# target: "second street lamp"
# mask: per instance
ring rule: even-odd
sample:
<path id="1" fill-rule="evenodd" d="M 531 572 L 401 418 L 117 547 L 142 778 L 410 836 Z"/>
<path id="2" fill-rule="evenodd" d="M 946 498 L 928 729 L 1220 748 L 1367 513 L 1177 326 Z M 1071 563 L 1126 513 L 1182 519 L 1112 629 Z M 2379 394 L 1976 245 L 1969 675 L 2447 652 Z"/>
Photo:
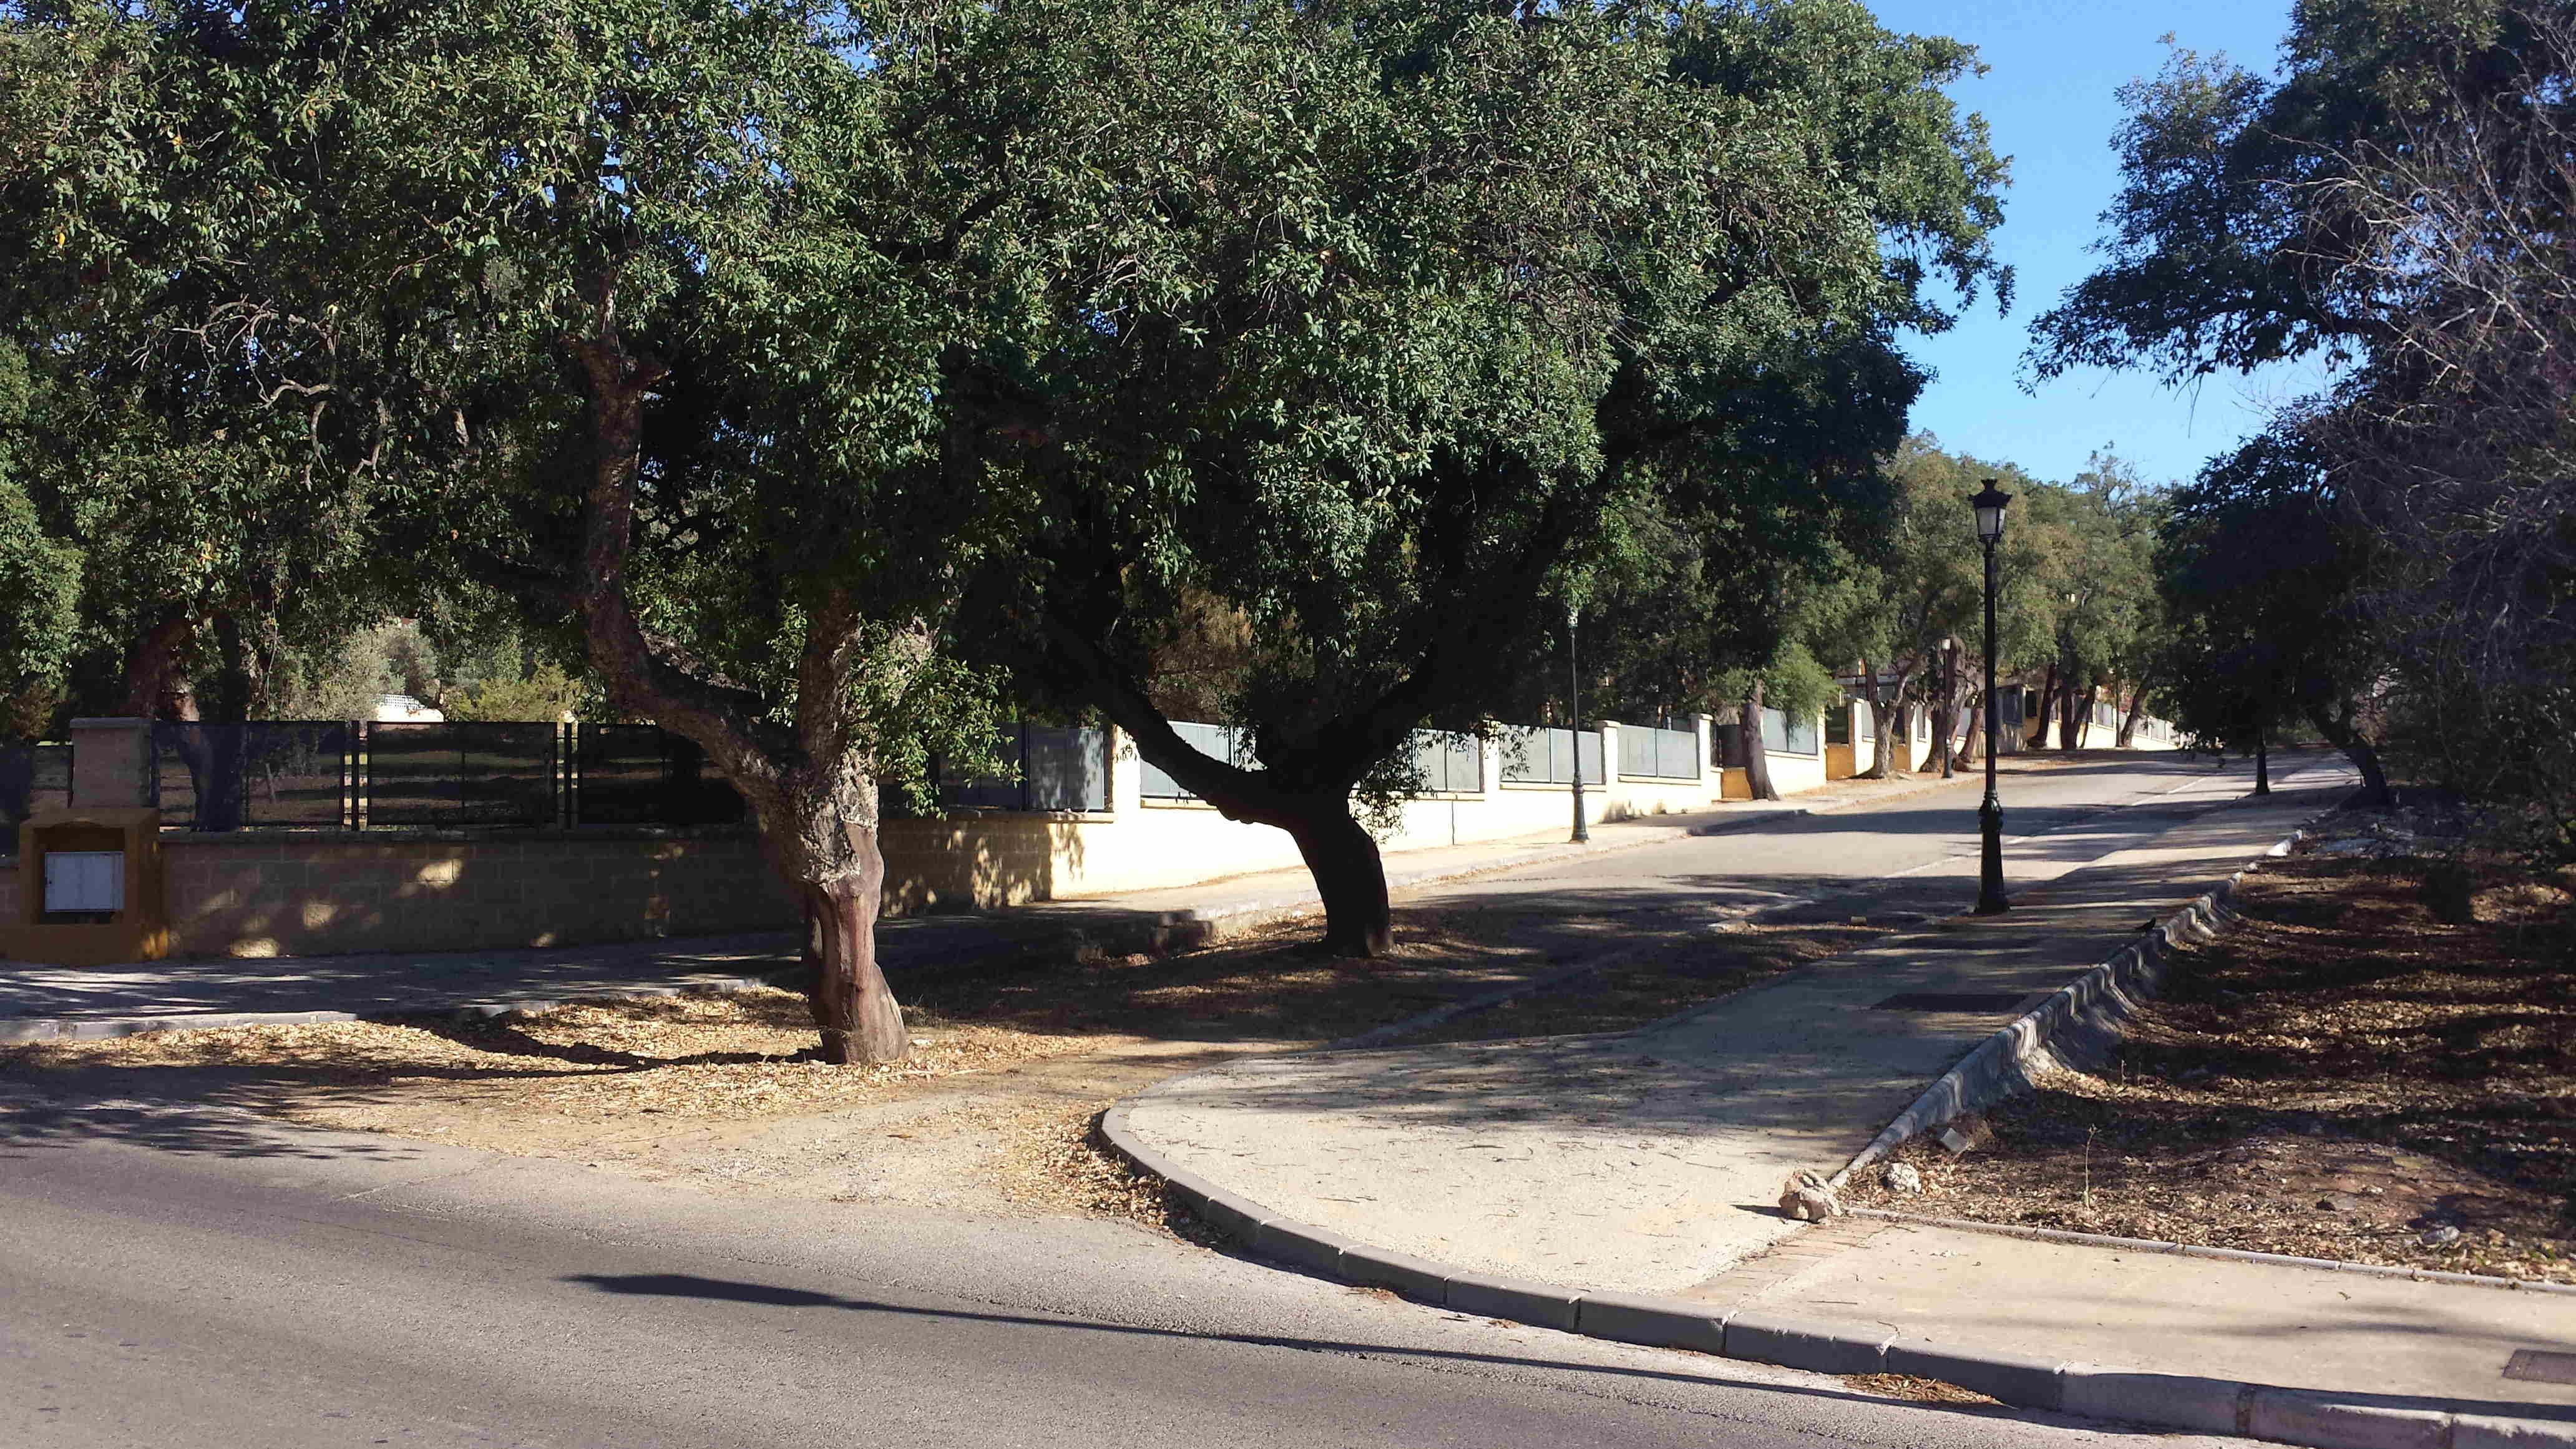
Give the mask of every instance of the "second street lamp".
<path id="1" fill-rule="evenodd" d="M 1569 601 L 1566 612 L 1569 678 L 1568 707 L 1572 756 L 1572 829 L 1570 840 L 1575 843 L 1588 843 L 1590 836 L 1586 819 L 1580 741 L 1579 670 L 1576 654 L 1576 632 L 1580 608 Z"/>
<path id="2" fill-rule="evenodd" d="M 2001 810 L 1997 789 L 1997 725 L 1995 703 L 1997 660 L 1996 598 L 1997 588 L 1996 547 L 2003 533 L 2005 512 L 2011 500 L 1990 477 L 1969 501 L 1974 511 L 1976 531 L 1984 552 L 1984 706 L 1986 769 L 1986 792 L 1980 808 L 1981 850 L 1980 889 L 1975 914 L 1996 914 L 2010 909 L 2004 892 L 2001 847 Z"/>

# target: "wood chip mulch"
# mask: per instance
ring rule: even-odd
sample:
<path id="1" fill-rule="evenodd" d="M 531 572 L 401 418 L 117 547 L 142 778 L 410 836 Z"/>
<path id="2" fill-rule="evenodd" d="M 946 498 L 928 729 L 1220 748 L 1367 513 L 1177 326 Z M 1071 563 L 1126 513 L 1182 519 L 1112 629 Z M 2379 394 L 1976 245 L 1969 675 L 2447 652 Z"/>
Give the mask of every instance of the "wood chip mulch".
<path id="1" fill-rule="evenodd" d="M 1851 1203 L 1923 1214 L 2368 1263 L 2576 1284 L 2576 890 L 2576 873 L 2537 873 L 2490 861 L 2473 865 L 2468 918 L 2447 924 L 2434 908 L 2460 879 L 2457 860 L 2317 855 L 2269 863 L 2240 883 L 2241 925 L 2215 942 L 2177 955 L 2163 995 L 2134 1022 L 2117 1060 L 2093 1072 L 2058 1071 L 1986 1116 L 1992 1140 L 1958 1157 L 1928 1138 L 1906 1144 L 1892 1158 L 1921 1171 L 1923 1191 L 1897 1194 L 1872 1170 L 1846 1196 Z"/>

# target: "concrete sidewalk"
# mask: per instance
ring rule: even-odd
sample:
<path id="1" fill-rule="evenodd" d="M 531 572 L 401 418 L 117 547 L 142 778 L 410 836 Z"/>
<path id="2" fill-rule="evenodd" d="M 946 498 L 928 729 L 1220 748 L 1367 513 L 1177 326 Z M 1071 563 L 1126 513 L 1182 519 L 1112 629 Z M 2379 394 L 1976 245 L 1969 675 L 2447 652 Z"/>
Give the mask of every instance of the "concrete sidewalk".
<path id="1" fill-rule="evenodd" d="M 2576 1293 L 2545 1293 L 2299 1266 L 2256 1256 L 2186 1256 L 2147 1247 L 2038 1239 L 1917 1222 L 1845 1218 L 1800 1235 L 1795 1250 L 1764 1255 L 1683 1295 L 1728 1312 L 1769 1311 L 1882 1325 L 1900 1334 L 1974 1344 L 2004 1354 L 2145 1366 L 2176 1376 L 2361 1394 L 2418 1411 L 2439 1404 L 2477 1414 L 2576 1419 L 2576 1385 L 2503 1377 L 2516 1351 L 2576 1352 Z"/>
<path id="2" fill-rule="evenodd" d="M 1944 1071 L 2041 998 L 2139 939 L 2140 932 L 2216 886 L 2349 789 L 2342 770 L 2310 767 L 2269 799 L 2216 807 L 2020 896 L 2007 917 L 1967 920 L 1836 959 L 1631 1034 L 1312 1053 L 1235 1062 L 1158 1085 L 1111 1112 L 1110 1137 L 1263 1254 L 1467 1311 L 1828 1371 L 1927 1373 L 2037 1407 L 2344 1449 L 2576 1443 L 2576 1385 L 2546 1381 L 2551 1368 L 2576 1369 L 2576 1293 L 2524 1291 L 2252 1256 L 2186 1256 L 2143 1244 L 2037 1240 L 1933 1224 L 1843 1219 L 1812 1229 L 1777 1212 L 1781 1180 L 1799 1167 L 1832 1173 Z"/>
<path id="3" fill-rule="evenodd" d="M 1320 1052 L 1253 1058 L 1161 1084 L 1131 1101 L 1127 1127 L 1156 1158 L 1294 1221 L 1464 1270 L 1597 1290 L 1674 1295 L 1710 1278 L 1797 1227 L 1774 1210 L 1782 1179 L 1801 1167 L 1831 1172 L 1855 1155 L 1934 1078 L 2030 1003 L 2133 941 L 2143 926 L 2207 890 L 2343 793 L 2339 773 L 2330 785 L 2281 789 L 2269 804 L 2213 809 L 2023 895 L 2009 915 L 1942 926 L 1828 960 L 1640 1031 L 1611 1035 Z"/>

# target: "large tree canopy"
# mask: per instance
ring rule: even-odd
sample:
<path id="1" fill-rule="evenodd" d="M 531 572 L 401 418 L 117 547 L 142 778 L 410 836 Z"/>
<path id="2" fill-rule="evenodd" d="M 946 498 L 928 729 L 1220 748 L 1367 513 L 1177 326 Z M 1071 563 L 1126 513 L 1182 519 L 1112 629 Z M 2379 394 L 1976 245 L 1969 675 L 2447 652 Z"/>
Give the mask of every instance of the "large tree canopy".
<path id="1" fill-rule="evenodd" d="M 748 799 L 779 869 L 805 895 L 818 963 L 817 1019 L 834 1060 L 900 1056 L 906 1036 L 873 961 L 879 781 L 919 762 L 928 729 L 979 718 L 980 691 L 936 646 L 984 502 L 927 469 L 942 349 L 988 328 L 1000 287 L 957 281 L 947 119 L 986 136 L 1025 35 L 977 51 L 969 22 L 888 28 L 786 6 L 559 0 L 534 6 L 390 2 L 324 8 L 162 6 L 32 12 L 9 33 L 102 144 L 11 151 L 11 223 L 27 263 L 13 293 L 30 347 L 98 391 L 185 398 L 154 414 L 172 445 L 246 452 L 242 471 L 364 493 L 379 550 L 507 585 L 540 614 L 576 618 L 614 705 L 694 738 Z M 188 501 L 252 526 L 269 505 L 212 491 L 227 470 L 205 456 L 181 468 Z M 92 359 L 132 358 L 130 384 Z"/>
<path id="2" fill-rule="evenodd" d="M 2043 378 L 2077 366 L 2150 366 L 2177 381 L 2322 351 L 2342 362 L 2364 357 L 2398 331 L 2377 279 L 2353 266 L 2379 243 L 2365 196 L 2350 184 L 2367 178 L 2373 157 L 2397 153 L 2447 114 L 2527 91 L 2527 60 L 2544 46 L 2541 6 L 2529 10 L 2482 0 L 2298 0 L 2283 53 L 2285 75 L 2275 81 L 2219 57 L 2178 48 L 2161 74 L 2122 89 L 2130 118 L 2116 139 L 2125 186 L 2104 215 L 2103 264 L 2034 324 L 2031 362 Z"/>
<path id="3" fill-rule="evenodd" d="M 2555 842 L 2576 812 L 2576 777 L 2562 742 L 2576 727 L 2575 478 L 2568 446 L 2576 377 L 2561 361 L 2576 342 L 2576 262 L 2565 245 L 2576 194 L 2576 10 L 2556 0 L 2308 0 L 2297 7 L 2277 78 L 2182 53 L 2158 80 L 2132 88 L 2121 153 L 2128 184 L 2110 213 L 2105 264 L 2036 325 L 2032 360 L 2042 377 L 2081 363 L 2150 366 L 2177 380 L 2311 354 L 2338 365 L 2331 389 L 2282 410 L 2269 437 L 2215 466 L 2200 487 L 2241 499 L 2259 477 L 2273 501 L 2294 497 L 2315 530 L 2360 536 L 2372 568 L 2356 587 L 2333 586 L 2331 616 L 2293 609 L 2333 634 L 2366 633 L 2393 743 L 2419 773 L 2518 812 Z M 2167 554 L 2205 548 L 2211 568 L 2242 561 L 2225 530 L 2168 536 Z M 2263 597 L 2317 599 L 2307 564 L 2285 557 Z M 2203 669 L 2251 656 L 2208 642 L 2205 617 L 2189 624 Z M 2335 727 L 2375 774 L 2369 737 L 2356 722 Z M 2278 695 L 2287 681 L 2246 680 L 2248 698 Z"/>
<path id="4" fill-rule="evenodd" d="M 1418 5 L 1231 16 L 1268 42 L 1248 49 L 1169 24 L 1135 39 L 1161 80 L 1148 110 L 1084 130 L 1130 141 L 1066 155 L 1063 185 L 1107 214 L 1075 230 L 1036 304 L 1049 329 L 1044 350 L 965 380 L 985 404 L 994 462 L 1030 487 L 1038 529 L 1022 564 L 995 585 L 1030 676 L 1109 713 L 1158 766 L 1235 817 L 1288 829 L 1324 888 L 1332 947 L 1383 950 L 1389 921 L 1376 848 L 1351 811 L 1352 795 L 1402 789 L 1414 728 L 1480 725 L 1525 687 L 1516 675 L 1577 566 L 1638 506 L 1658 511 L 1730 570 L 1814 551 L 1879 499 L 1876 456 L 1895 445 L 1919 380 L 1891 345 L 1895 328 L 1944 325 L 1936 276 L 1964 294 L 2002 279 L 1985 249 L 2002 169 L 1938 88 L 1971 64 L 1963 46 L 1885 33 L 1855 4 L 1798 2 L 1538 8 Z M 1218 761 L 1175 734 L 1152 679 L 1172 619 L 1213 609 L 1239 621 L 1246 644 L 1221 703 L 1250 736 L 1251 760 Z"/>

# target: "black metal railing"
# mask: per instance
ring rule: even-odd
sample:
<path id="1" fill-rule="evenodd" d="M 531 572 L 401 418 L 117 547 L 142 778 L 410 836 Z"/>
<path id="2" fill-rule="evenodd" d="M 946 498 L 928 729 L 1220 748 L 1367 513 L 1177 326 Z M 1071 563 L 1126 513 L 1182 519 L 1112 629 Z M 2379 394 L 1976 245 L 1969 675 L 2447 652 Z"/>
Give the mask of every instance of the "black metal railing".
<path id="1" fill-rule="evenodd" d="M 945 810 L 995 810 L 1019 812 L 1097 812 L 1109 809 L 1108 732 L 1095 727 L 1038 725 L 1015 721 L 1005 727 L 995 752 L 1003 759 L 1017 763 L 1013 775 L 950 778 L 937 760 L 932 763 L 940 802 Z"/>
<path id="2" fill-rule="evenodd" d="M 255 827 L 341 829 L 355 826 L 353 779 L 361 726 L 348 722 L 266 721 L 236 724 L 156 723 L 153 727 L 153 763 L 146 785 L 166 824 L 188 829 L 223 831 Z"/>
<path id="3" fill-rule="evenodd" d="M 237 724 L 155 723 L 148 789 L 168 828 L 187 830 L 517 829 L 616 825 L 703 826 L 740 823 L 748 815 L 744 801 L 692 741 L 657 726 L 589 723 L 261 721 Z M 1013 723 L 1002 753 L 1016 763 L 1015 776 L 938 780 L 940 803 L 951 810 L 1102 811 L 1109 807 L 1106 731 Z M 58 776 L 68 803 L 68 746 L 47 746 L 60 757 L 31 753 L 13 777 L 10 753 L 0 750 L 0 813 L 13 808 L 12 779 L 34 779 L 33 801 L 41 806 L 46 782 Z"/>
<path id="4" fill-rule="evenodd" d="M 653 725 L 584 724 L 570 726 L 572 751 L 566 793 L 570 822 L 577 825 L 711 825 L 737 823 L 745 817 L 745 803 L 694 742 Z"/>
<path id="5" fill-rule="evenodd" d="M 37 811 L 71 805 L 72 745 L 65 743 L 0 745 L 0 856 L 16 852 L 18 825 Z"/>

